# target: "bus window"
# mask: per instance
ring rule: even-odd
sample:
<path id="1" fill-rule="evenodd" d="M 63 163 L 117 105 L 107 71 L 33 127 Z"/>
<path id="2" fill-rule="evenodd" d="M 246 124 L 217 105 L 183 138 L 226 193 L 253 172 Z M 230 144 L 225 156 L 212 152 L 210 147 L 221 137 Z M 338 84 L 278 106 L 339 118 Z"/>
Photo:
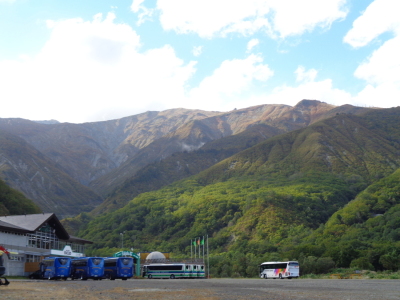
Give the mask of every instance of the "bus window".
<path id="1" fill-rule="evenodd" d="M 61 265 L 66 265 L 69 260 L 66 258 L 60 258 L 59 261 Z"/>

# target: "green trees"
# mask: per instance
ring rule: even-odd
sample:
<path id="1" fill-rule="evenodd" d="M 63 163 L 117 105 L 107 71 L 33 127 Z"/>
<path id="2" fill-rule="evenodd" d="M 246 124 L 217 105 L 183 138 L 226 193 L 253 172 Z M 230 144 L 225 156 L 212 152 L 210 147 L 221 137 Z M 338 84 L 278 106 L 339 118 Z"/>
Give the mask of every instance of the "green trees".
<path id="1" fill-rule="evenodd" d="M 139 194 L 123 208 L 94 218 L 78 234 L 95 242 L 93 250 L 113 248 L 118 241 L 120 232 L 125 231 L 127 237 L 134 237 L 139 251 L 173 251 L 174 255 L 183 256 L 191 251 L 189 242 L 192 238 L 208 234 L 213 276 L 245 277 L 257 274 L 257 267 L 262 261 L 275 260 L 300 260 L 302 273 L 324 273 L 335 267 L 353 267 L 378 270 L 399 268 L 398 253 L 393 246 L 400 242 L 400 170 L 391 173 L 400 165 L 396 127 L 399 123 L 391 124 L 391 138 L 387 139 L 380 126 L 374 128 L 372 118 L 364 118 L 347 115 L 340 115 L 334 118 L 317 123 L 305 129 L 272 138 L 239 153 L 188 179 L 180 181 L 156 191 Z"/>
<path id="2" fill-rule="evenodd" d="M 4 181 L 0 180 L 0 215 L 11 215 L 28 214 L 39 213 L 41 212 L 40 208 L 29 199 L 25 197 L 22 193 L 9 187 Z"/>

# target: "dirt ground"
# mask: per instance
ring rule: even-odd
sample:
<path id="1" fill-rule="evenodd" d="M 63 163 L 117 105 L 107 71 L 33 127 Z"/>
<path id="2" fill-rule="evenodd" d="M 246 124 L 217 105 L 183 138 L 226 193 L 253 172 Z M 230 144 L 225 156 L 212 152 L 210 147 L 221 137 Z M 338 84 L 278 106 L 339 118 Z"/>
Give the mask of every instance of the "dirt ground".
<path id="1" fill-rule="evenodd" d="M 92 300 L 103 299 L 200 299 L 215 300 L 220 298 L 212 296 L 211 291 L 195 289 L 178 289 L 156 288 L 137 288 L 134 284 L 130 284 L 125 287 L 118 286 L 114 287 L 110 286 L 110 282 L 103 281 L 99 282 L 89 281 L 85 284 L 73 282 L 60 282 L 56 281 L 52 282 L 42 281 L 33 282 L 11 281 L 10 285 L 0 287 L 0 299 L 61 299 L 65 300 L 72 299 Z M 107 287 L 98 285 L 105 282 Z"/>
<path id="2" fill-rule="evenodd" d="M 90 286 L 74 287 L 71 290 L 71 286 L 60 286 L 59 284 L 37 283 L 24 283 L 18 282 L 6 287 L 1 287 L 0 292 L 0 299 L 61 299 L 65 300 L 72 299 L 93 300 L 102 299 L 210 299 L 208 300 L 221 299 L 210 295 L 210 292 L 197 290 L 182 290 L 150 289 L 126 288 L 120 287 L 116 287 L 100 291 Z"/>
<path id="3" fill-rule="evenodd" d="M 276 300 L 286 299 L 351 300 L 388 300 L 395 299 L 400 300 L 400 280 L 394 280 L 311 280 L 307 279 L 285 280 L 241 279 L 208 279 L 200 280 L 142 279 L 132 279 L 127 281 L 117 280 L 113 281 L 107 280 L 96 281 L 92 280 L 83 281 L 77 280 L 73 281 L 21 280 L 10 280 L 10 286 L 0 286 L 0 299 L 58 299 L 80 299 L 84 300 L 111 299 L 196 299 L 202 300 L 261 299 Z"/>

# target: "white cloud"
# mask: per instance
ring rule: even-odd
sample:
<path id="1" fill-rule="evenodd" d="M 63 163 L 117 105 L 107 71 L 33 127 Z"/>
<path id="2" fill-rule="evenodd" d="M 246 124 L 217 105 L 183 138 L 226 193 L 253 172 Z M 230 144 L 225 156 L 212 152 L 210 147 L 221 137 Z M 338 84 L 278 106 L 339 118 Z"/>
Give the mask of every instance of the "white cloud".
<path id="1" fill-rule="evenodd" d="M 362 63 L 358 67 L 354 73 L 355 77 L 365 80 L 367 84 L 365 88 L 354 98 L 357 103 L 364 103 L 371 106 L 379 106 L 385 103 L 385 107 L 397 106 L 400 95 L 400 56 L 397 54 L 400 53 L 400 19 L 398 15 L 400 8 L 400 2 L 387 0 L 376 0 L 370 4 L 362 15 L 354 21 L 352 29 L 348 32 L 344 38 L 345 42 L 356 48 L 366 46 L 382 34 L 386 32 L 392 32 L 394 37 L 384 42 Z"/>
<path id="2" fill-rule="evenodd" d="M 257 39 L 251 39 L 247 44 L 247 52 L 251 52 L 251 50 L 259 44 L 259 40 Z"/>
<path id="3" fill-rule="evenodd" d="M 351 103 L 353 100 L 350 94 L 342 90 L 334 88 L 331 79 L 325 79 L 320 81 L 316 81 L 317 73 L 316 69 L 305 70 L 304 66 L 299 66 L 295 71 L 297 85 L 293 86 L 284 85 L 276 87 L 266 98 L 268 103 L 277 103 L 294 105 L 302 99 L 307 99 L 320 100 L 335 105 L 341 105 Z"/>
<path id="4" fill-rule="evenodd" d="M 201 55 L 203 50 L 203 46 L 194 46 L 192 52 L 195 57 L 196 55 L 196 57 Z"/>
<path id="5" fill-rule="evenodd" d="M 207 78 L 200 84 L 198 88 L 192 90 L 191 95 L 191 104 L 202 102 L 202 108 L 212 110 L 228 111 L 234 108 L 243 108 L 256 105 L 265 104 L 279 104 L 296 105 L 301 99 L 311 99 L 320 100 L 333 105 L 354 104 L 359 104 L 363 105 L 363 102 L 357 103 L 359 100 L 346 91 L 338 89 L 334 87 L 331 79 L 316 80 L 317 75 L 317 71 L 313 69 L 307 70 L 300 66 L 294 71 L 296 78 L 296 84 L 292 86 L 286 84 L 278 86 L 271 90 L 255 88 L 253 84 L 257 81 L 257 77 L 262 82 L 268 87 L 268 79 L 274 74 L 267 66 L 262 64 L 262 59 L 258 56 L 253 55 L 245 60 L 235 61 L 227 61 L 216 70 L 213 75 Z M 255 71 L 258 67 L 263 69 L 263 76 L 259 77 L 249 75 L 245 76 L 242 74 L 252 74 L 251 70 Z M 231 75 L 235 69 L 237 74 Z M 194 105 L 190 108 L 196 108 Z"/>
<path id="6" fill-rule="evenodd" d="M 143 7 L 143 4 L 144 0 L 133 0 L 132 4 L 131 5 L 131 10 L 136 13 Z"/>
<path id="7" fill-rule="evenodd" d="M 400 2 L 391 0 L 376 0 L 370 4 L 362 15 L 354 21 L 352 29 L 348 32 L 344 38 L 344 42 L 349 44 L 355 48 L 365 46 L 380 35 L 385 32 L 391 31 L 398 35 L 400 34 L 400 20 L 399 16 L 400 6 Z"/>
<path id="8" fill-rule="evenodd" d="M 252 97 L 254 84 L 258 82 L 265 82 L 273 75 L 273 71 L 265 64 L 263 64 L 263 59 L 259 56 L 255 55 L 251 55 L 244 59 L 227 60 L 222 63 L 219 68 L 215 70 L 211 76 L 205 78 L 198 86 L 189 92 L 189 102 L 186 107 L 194 108 L 201 105 L 201 109 L 216 110 L 230 110 L 234 108 L 237 103 L 249 102 L 248 97 Z"/>
<path id="9" fill-rule="evenodd" d="M 392 83 L 397 84 L 400 88 L 400 35 L 394 38 L 387 41 L 369 57 L 367 61 L 361 64 L 356 70 L 354 74 L 357 78 L 363 79 L 369 83 L 377 85 L 385 83 Z"/>
<path id="10" fill-rule="evenodd" d="M 284 37 L 294 35 L 300 35 L 307 31 L 311 31 L 316 27 L 329 28 L 334 21 L 344 19 L 348 12 L 346 5 L 346 0 L 331 0 L 327 1 L 315 0 L 304 0 L 300 1 L 284 0 L 272 1 L 272 9 L 276 12 L 273 18 L 274 30 L 278 32 L 281 37 Z"/>
<path id="11" fill-rule="evenodd" d="M 135 13 L 139 13 L 138 17 L 138 21 L 137 24 L 139 25 L 145 22 L 146 21 L 151 20 L 154 12 L 154 9 L 150 9 L 143 5 L 144 0 L 133 0 L 133 1 L 130 8 L 131 8 L 131 11 Z"/>
<path id="12" fill-rule="evenodd" d="M 357 97 L 358 103 L 364 103 L 371 106 L 379 106 L 390 107 L 399 105 L 400 93 L 400 56 L 397 54 L 400 53 L 400 36 L 399 36 L 387 41 L 379 48 L 363 63 L 357 68 L 354 74 L 357 78 L 363 79 L 367 82 L 367 86 L 361 91 Z"/>
<path id="13" fill-rule="evenodd" d="M 298 82 L 309 82 L 314 81 L 317 75 L 317 70 L 313 69 L 311 69 L 307 71 L 304 70 L 306 69 L 302 66 L 300 66 L 296 69 L 295 74 L 297 75 L 296 80 Z"/>
<path id="14" fill-rule="evenodd" d="M 108 14 L 104 20 L 99 14 L 90 22 L 86 22 L 81 19 L 72 19 L 48 23 L 52 28 L 50 39 L 36 57 L 15 61 L 0 61 L 0 81 L 2 85 L 0 92 L 0 99 L 6 99 L 2 105 L 1 117 L 19 117 L 31 119 L 32 111 L 36 111 L 36 119 L 56 119 L 60 121 L 79 122 L 117 118 L 149 110 L 161 110 L 166 108 L 162 103 L 166 100 L 170 104 L 183 99 L 185 82 L 193 75 L 195 62 L 184 64 L 182 60 L 176 57 L 174 50 L 169 45 L 143 53 L 139 53 L 140 45 L 139 36 L 127 25 L 114 23 L 114 14 Z"/>
<path id="15" fill-rule="evenodd" d="M 399 106 L 400 90 L 399 86 L 392 83 L 384 83 L 377 86 L 368 85 L 354 98 L 353 103 L 355 105 L 375 107 L 386 107 L 386 108 Z"/>
<path id="16" fill-rule="evenodd" d="M 301 1 L 283 0 L 238 0 L 234 1 L 226 0 L 215 1 L 211 0 L 157 0 L 157 9 L 161 11 L 160 20 L 165 30 L 173 30 L 179 33 L 185 34 L 193 32 L 204 38 L 210 38 L 216 36 L 225 36 L 229 33 L 238 33 L 244 35 L 249 35 L 259 31 L 264 31 L 272 37 L 279 37 L 283 38 L 293 35 L 298 35 L 318 27 L 327 28 L 336 20 L 342 19 L 347 15 L 346 0 L 305 0 Z"/>

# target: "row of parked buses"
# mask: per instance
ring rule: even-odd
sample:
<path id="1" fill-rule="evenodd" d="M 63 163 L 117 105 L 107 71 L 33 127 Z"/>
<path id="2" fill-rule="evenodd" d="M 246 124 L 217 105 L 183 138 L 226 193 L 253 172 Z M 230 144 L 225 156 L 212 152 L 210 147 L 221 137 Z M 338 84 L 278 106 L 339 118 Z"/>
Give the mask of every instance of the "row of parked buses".
<path id="1" fill-rule="evenodd" d="M 85 280 L 90 279 L 99 280 L 107 278 L 112 280 L 119 279 L 126 280 L 133 277 L 135 269 L 133 258 L 129 257 L 112 257 L 108 258 L 96 257 L 88 257 L 73 259 L 66 257 L 49 257 L 40 262 L 39 278 L 52 280 L 53 279 L 58 279 L 67 280 L 67 278 Z"/>
<path id="2" fill-rule="evenodd" d="M 133 277 L 135 273 L 135 267 L 133 258 L 129 257 L 112 257 L 108 258 L 96 257 L 88 257 L 73 259 L 66 257 L 49 257 L 40 262 L 40 269 L 36 277 L 49 280 L 56 279 L 66 280 L 70 277 L 72 280 L 79 279 L 84 280 L 91 279 L 98 280 L 105 279 L 109 279 L 113 280 L 118 279 L 126 280 Z M 150 279 L 155 278 L 168 278 L 172 279 L 179 278 L 205 278 L 205 274 L 204 265 L 176 263 L 174 264 L 154 264 L 144 265 L 142 271 L 142 276 Z"/>
<path id="3" fill-rule="evenodd" d="M 72 280 L 77 279 L 85 280 L 90 279 L 100 280 L 106 278 L 113 280 L 118 279 L 126 280 L 133 277 L 135 273 L 135 266 L 132 257 L 113 257 L 109 258 L 95 257 L 88 257 L 73 259 L 65 257 L 50 257 L 43 260 L 40 264 L 40 277 L 47 279 L 61 279 L 66 280 L 69 276 Z M 161 264 L 154 264 L 144 265 L 142 271 L 142 276 L 149 279 L 158 278 L 167 278 L 171 279 L 186 278 L 205 278 L 205 270 L 204 265 L 179 263 L 171 264 L 159 263 Z M 300 270 L 298 261 L 287 261 L 285 262 L 265 262 L 260 265 L 260 277 L 265 279 L 272 278 L 286 278 L 290 279 L 299 277 Z"/>

